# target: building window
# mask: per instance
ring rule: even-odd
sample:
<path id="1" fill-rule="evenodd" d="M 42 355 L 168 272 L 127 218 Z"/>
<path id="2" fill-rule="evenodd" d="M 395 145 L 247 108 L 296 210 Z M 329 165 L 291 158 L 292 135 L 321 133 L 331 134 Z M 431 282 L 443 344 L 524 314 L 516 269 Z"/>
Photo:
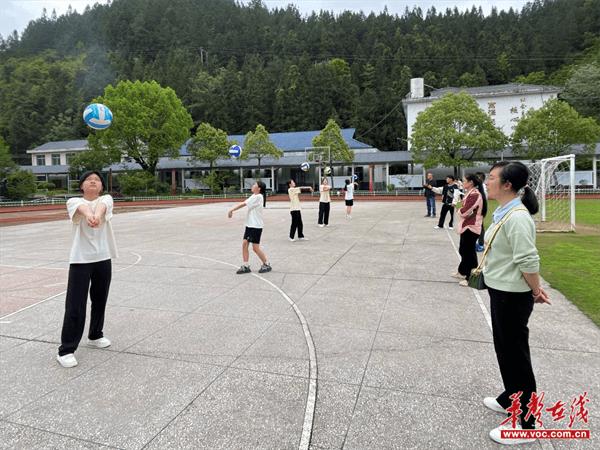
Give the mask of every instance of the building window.
<path id="1" fill-rule="evenodd" d="M 39 166 L 44 166 L 46 165 L 45 160 L 45 155 L 36 155 L 36 164 Z"/>
<path id="2" fill-rule="evenodd" d="M 75 153 L 70 153 L 66 154 L 66 161 L 67 165 L 70 165 L 72 160 L 75 155 Z"/>
<path id="3" fill-rule="evenodd" d="M 61 163 L 60 158 L 60 154 L 52 154 L 52 165 L 60 165 Z"/>

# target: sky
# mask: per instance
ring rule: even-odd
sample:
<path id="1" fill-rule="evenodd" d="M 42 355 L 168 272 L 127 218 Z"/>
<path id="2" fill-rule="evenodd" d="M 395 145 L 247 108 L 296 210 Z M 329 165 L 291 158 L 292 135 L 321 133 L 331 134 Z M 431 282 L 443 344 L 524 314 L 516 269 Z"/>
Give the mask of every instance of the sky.
<path id="1" fill-rule="evenodd" d="M 472 6 L 481 6 L 485 14 L 489 13 L 492 7 L 496 6 L 498 10 L 507 10 L 511 7 L 520 10 L 527 0 L 392 0 L 382 1 L 372 0 L 367 2 L 361 0 L 262 0 L 269 8 L 284 7 L 288 4 L 292 3 L 296 5 L 302 14 L 307 15 L 314 10 L 318 11 L 324 9 L 339 13 L 345 10 L 362 11 L 367 14 L 372 11 L 377 13 L 383 10 L 386 5 L 390 14 L 402 14 L 406 7 L 420 6 L 424 11 L 434 5 L 439 12 L 455 6 L 461 10 L 468 9 Z M 15 30 L 21 33 L 30 21 L 40 17 L 45 7 L 49 15 L 54 8 L 58 15 L 64 14 L 70 4 L 75 11 L 82 12 L 87 5 L 92 5 L 96 3 L 106 3 L 108 0 L 0 0 L 0 34 L 5 37 Z"/>

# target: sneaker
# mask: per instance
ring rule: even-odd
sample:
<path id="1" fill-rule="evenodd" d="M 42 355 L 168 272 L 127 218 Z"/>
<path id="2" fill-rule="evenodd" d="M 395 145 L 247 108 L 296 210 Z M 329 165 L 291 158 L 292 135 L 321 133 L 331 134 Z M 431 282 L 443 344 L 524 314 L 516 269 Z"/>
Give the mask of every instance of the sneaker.
<path id="1" fill-rule="evenodd" d="M 58 362 L 62 367 L 66 368 L 70 368 L 74 367 L 78 365 L 78 363 L 73 353 L 70 354 L 67 354 L 62 356 L 58 355 L 57 356 L 56 358 Z"/>
<path id="2" fill-rule="evenodd" d="M 305 237 L 299 237 L 298 240 L 305 241 L 306 241 L 309 239 Z"/>
<path id="3" fill-rule="evenodd" d="M 326 225 L 322 224 L 317 225 L 320 227 L 324 227 Z"/>
<path id="4" fill-rule="evenodd" d="M 88 340 L 88 344 L 90 347 L 101 348 L 105 348 L 110 346 L 111 345 L 111 341 L 107 338 L 105 337 L 101 337 L 101 338 L 93 340 Z"/>
<path id="5" fill-rule="evenodd" d="M 459 282 L 459 285 L 464 287 L 468 287 L 468 281 L 464 279 L 463 280 Z"/>
<path id="6" fill-rule="evenodd" d="M 454 278 L 460 279 L 464 279 L 464 276 L 458 272 L 456 272 L 450 275 Z"/>
<path id="7" fill-rule="evenodd" d="M 502 407 L 494 397 L 485 397 L 483 401 L 483 404 L 489 409 L 495 412 L 505 415 L 507 414 L 506 410 Z"/>
<path id="8" fill-rule="evenodd" d="M 511 424 L 507 423 L 496 428 L 490 431 L 489 435 L 492 440 L 500 444 L 507 445 L 517 445 L 531 443 L 533 443 L 537 440 L 534 438 L 503 438 L 500 431 L 508 429 L 513 430 L 523 430 L 520 424 L 516 424 L 516 428 L 512 428 Z"/>
<path id="9" fill-rule="evenodd" d="M 290 242 L 294 242 L 297 240 L 294 238 L 288 238 Z"/>
<path id="10" fill-rule="evenodd" d="M 272 269 L 269 263 L 262 265 L 258 272 L 261 273 L 270 272 Z"/>
<path id="11" fill-rule="evenodd" d="M 447 227 L 451 230 L 452 230 L 455 228 L 452 226 Z"/>
<path id="12" fill-rule="evenodd" d="M 431 217 L 431 215 L 427 214 L 428 215 L 424 215 L 424 217 Z"/>
<path id="13" fill-rule="evenodd" d="M 479 244 L 476 244 L 476 252 L 483 252 L 484 250 L 484 246 Z"/>
<path id="14" fill-rule="evenodd" d="M 436 229 L 440 229 L 443 228 L 437 225 L 433 228 Z"/>
<path id="15" fill-rule="evenodd" d="M 246 265 L 242 265 L 236 272 L 236 274 L 241 274 L 250 273 L 251 271 L 250 267 Z"/>

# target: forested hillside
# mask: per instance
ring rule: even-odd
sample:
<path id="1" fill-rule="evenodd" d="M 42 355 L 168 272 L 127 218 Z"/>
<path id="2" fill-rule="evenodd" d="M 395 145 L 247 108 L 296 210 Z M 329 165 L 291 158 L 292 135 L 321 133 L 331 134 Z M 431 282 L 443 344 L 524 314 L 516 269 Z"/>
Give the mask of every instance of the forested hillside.
<path id="1" fill-rule="evenodd" d="M 24 151 L 47 140 L 84 138 L 87 132 L 80 118 L 84 104 L 103 92 L 106 85 L 124 79 L 155 80 L 174 89 L 197 123 L 207 122 L 230 133 L 245 133 L 261 122 L 271 132 L 322 128 L 331 116 L 343 127 L 357 127 L 357 137 L 384 150 L 399 149 L 406 134 L 401 99 L 408 93 L 410 77 L 423 76 L 427 85 L 435 87 L 498 84 L 516 80 L 564 85 L 578 63 L 600 59 L 600 0 L 536 0 L 519 11 L 494 11 L 487 16 L 478 8 L 463 12 L 456 9 L 424 11 L 416 8 L 399 15 L 347 12 L 337 16 L 324 11 L 303 17 L 294 7 L 270 10 L 258 0 L 244 6 L 230 0 L 113 0 L 110 5 L 97 5 L 80 13 L 71 11 L 58 17 L 50 12 L 32 23 L 20 34 L 0 38 L 0 134 L 23 163 Z"/>

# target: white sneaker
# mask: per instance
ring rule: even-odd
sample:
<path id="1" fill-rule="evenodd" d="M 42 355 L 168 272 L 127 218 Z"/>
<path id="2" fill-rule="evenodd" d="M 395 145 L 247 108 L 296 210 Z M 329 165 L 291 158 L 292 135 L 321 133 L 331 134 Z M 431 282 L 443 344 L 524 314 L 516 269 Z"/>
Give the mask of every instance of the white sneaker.
<path id="1" fill-rule="evenodd" d="M 95 340 L 88 340 L 88 344 L 90 347 L 101 348 L 105 348 L 110 346 L 111 345 L 111 341 L 107 338 L 103 337 Z"/>
<path id="2" fill-rule="evenodd" d="M 348 215 L 348 219 L 351 220 L 352 218 L 352 216 L 350 215 Z"/>
<path id="3" fill-rule="evenodd" d="M 496 428 L 490 431 L 489 435 L 492 440 L 500 444 L 507 445 L 517 445 L 531 443 L 533 443 L 537 440 L 534 438 L 503 438 L 501 434 L 501 430 L 523 430 L 520 424 L 516 424 L 516 428 L 512 428 L 511 424 L 507 423 Z"/>
<path id="4" fill-rule="evenodd" d="M 294 242 L 297 240 L 294 238 L 288 238 L 290 242 Z"/>
<path id="5" fill-rule="evenodd" d="M 454 273 L 450 275 L 454 278 L 460 279 L 464 279 L 464 276 L 461 274 L 457 272 Z"/>
<path id="6" fill-rule="evenodd" d="M 73 353 L 70 354 L 67 354 L 62 356 L 58 355 L 57 356 L 56 358 L 58 362 L 62 367 L 66 368 L 70 368 L 74 367 L 78 365 L 78 363 Z"/>
<path id="7" fill-rule="evenodd" d="M 463 280 L 459 282 L 459 285 L 464 287 L 468 287 L 468 281 L 465 279 L 463 279 Z"/>
<path id="8" fill-rule="evenodd" d="M 317 225 L 320 227 L 324 227 L 326 225 L 322 224 Z"/>
<path id="9" fill-rule="evenodd" d="M 506 415 L 507 413 L 505 409 L 497 402 L 496 398 L 492 397 L 485 397 L 483 401 L 483 404 L 489 409 L 495 412 Z"/>
<path id="10" fill-rule="evenodd" d="M 305 237 L 300 237 L 302 238 L 298 238 L 298 240 L 305 241 L 306 241 L 309 239 Z"/>
<path id="11" fill-rule="evenodd" d="M 434 225 L 434 229 L 441 229 L 441 227 L 440 227 L 436 225 L 435 227 Z"/>
<path id="12" fill-rule="evenodd" d="M 455 228 L 452 226 L 447 227 L 451 230 L 452 230 Z"/>

